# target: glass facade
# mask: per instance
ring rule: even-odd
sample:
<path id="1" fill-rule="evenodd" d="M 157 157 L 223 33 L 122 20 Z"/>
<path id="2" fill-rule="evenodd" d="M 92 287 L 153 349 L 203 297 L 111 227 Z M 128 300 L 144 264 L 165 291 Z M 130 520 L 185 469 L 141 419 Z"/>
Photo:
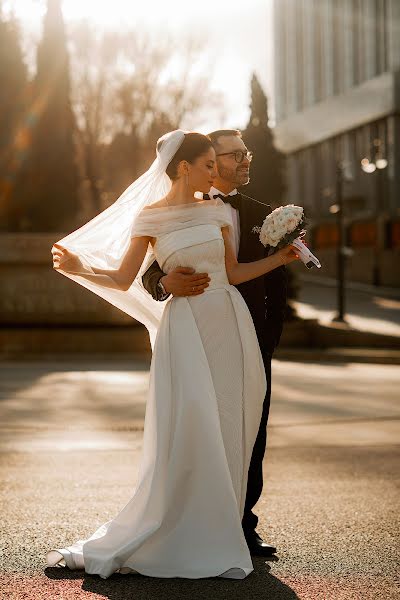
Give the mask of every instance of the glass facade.
<path id="1" fill-rule="evenodd" d="M 387 71 L 398 69 L 400 65 L 399 45 L 400 31 L 400 2 L 396 0 L 275 0 L 274 9 L 274 29 L 277 118 L 282 120 L 308 106 L 345 91 Z"/>
<path id="2" fill-rule="evenodd" d="M 376 86 L 378 98 L 380 77 L 400 71 L 400 0 L 274 0 L 274 37 L 275 69 L 275 105 L 278 146 L 280 124 L 286 137 L 291 136 L 291 127 L 294 117 L 302 135 L 293 135 L 292 150 L 284 150 L 288 157 L 288 203 L 304 202 L 312 219 L 335 219 L 330 209 L 335 197 L 336 166 L 339 160 L 346 165 L 346 180 L 344 190 L 350 216 L 356 218 L 371 218 L 379 211 L 391 217 L 400 215 L 400 176 L 394 164 L 400 165 L 400 119 L 398 110 L 379 118 L 371 108 L 371 119 L 361 124 L 347 120 L 346 127 L 341 127 L 340 111 L 355 112 L 351 94 L 369 82 Z M 329 109 L 333 124 L 338 123 L 336 131 L 332 128 L 333 133 L 315 143 L 304 141 L 311 137 L 301 129 L 301 117 L 305 111 L 312 123 L 312 110 L 331 102 Z M 367 173 L 360 168 L 363 157 L 374 163 L 380 159 L 387 160 L 387 167 Z M 346 103 L 340 104 L 341 98 L 347 97 Z"/>

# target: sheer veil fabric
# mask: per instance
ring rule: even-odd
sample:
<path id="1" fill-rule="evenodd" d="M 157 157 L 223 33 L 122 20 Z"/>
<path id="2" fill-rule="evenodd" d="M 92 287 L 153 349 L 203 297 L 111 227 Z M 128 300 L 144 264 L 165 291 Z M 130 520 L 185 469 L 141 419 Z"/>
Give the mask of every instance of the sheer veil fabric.
<path id="1" fill-rule="evenodd" d="M 163 135 L 159 140 L 156 158 L 148 170 L 130 185 L 114 203 L 87 223 L 58 241 L 60 245 L 78 254 L 85 267 L 90 270 L 90 266 L 102 269 L 118 269 L 131 242 L 131 232 L 137 217 L 144 207 L 155 202 L 165 196 L 171 188 L 171 181 L 166 172 L 166 168 L 185 138 L 185 131 L 179 129 Z M 57 269 L 64 275 L 98 295 L 145 325 L 149 331 L 151 344 L 153 348 L 156 333 L 165 305 L 154 300 L 141 285 L 141 277 L 154 259 L 154 255 L 150 247 L 136 279 L 127 291 L 105 287 L 76 274 L 73 274 Z"/>

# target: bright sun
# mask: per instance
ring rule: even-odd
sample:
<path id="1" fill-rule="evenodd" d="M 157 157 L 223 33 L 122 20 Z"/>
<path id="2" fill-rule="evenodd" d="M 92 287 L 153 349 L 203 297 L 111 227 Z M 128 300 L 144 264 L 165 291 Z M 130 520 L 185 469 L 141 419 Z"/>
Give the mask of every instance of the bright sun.
<path id="1" fill-rule="evenodd" d="M 100 25 L 104 28 L 129 27 L 139 24 L 162 25 L 170 30 L 191 22 L 194 30 L 198 24 L 203 25 L 210 24 L 211 20 L 221 15 L 230 7 L 230 12 L 236 12 L 232 5 L 232 0 L 208 0 L 204 0 L 200 3 L 191 3 L 186 0 L 147 0 L 140 2 L 129 0 L 62 0 L 63 13 L 66 20 L 88 19 L 93 23 Z M 42 17 L 46 6 L 46 0 L 6 0 L 2 3 L 6 9 L 14 8 L 18 15 L 33 22 Z"/>

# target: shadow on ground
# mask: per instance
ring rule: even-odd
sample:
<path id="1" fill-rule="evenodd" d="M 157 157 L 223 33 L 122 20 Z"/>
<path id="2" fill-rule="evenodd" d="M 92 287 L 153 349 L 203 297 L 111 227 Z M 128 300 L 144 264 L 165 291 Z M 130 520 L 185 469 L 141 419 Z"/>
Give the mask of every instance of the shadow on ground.
<path id="1" fill-rule="evenodd" d="M 234 580 L 215 578 L 190 579 L 176 578 L 156 578 L 130 574 L 124 575 L 115 574 L 105 580 L 95 575 L 83 574 L 82 585 L 81 589 L 111 600 L 123 600 L 135 597 L 144 600 L 159 600 L 168 599 L 181 600 L 189 598 L 193 600 L 226 600 L 253 599 L 295 600 L 299 598 L 290 587 L 269 573 L 270 566 L 261 558 L 253 558 L 254 570 L 245 580 Z M 75 572 L 64 568 L 54 567 L 47 567 L 44 572 L 49 579 L 56 580 L 77 580 L 82 578 L 82 571 Z"/>

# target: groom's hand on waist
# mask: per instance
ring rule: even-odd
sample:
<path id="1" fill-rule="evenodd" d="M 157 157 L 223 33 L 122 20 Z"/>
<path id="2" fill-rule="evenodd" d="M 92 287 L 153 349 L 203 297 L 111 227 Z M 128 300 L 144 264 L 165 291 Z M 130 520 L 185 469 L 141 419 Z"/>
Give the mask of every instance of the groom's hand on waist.
<path id="1" fill-rule="evenodd" d="M 207 273 L 196 273 L 193 268 L 178 267 L 160 279 L 166 291 L 174 296 L 184 297 L 202 294 L 209 284 L 210 279 Z"/>

